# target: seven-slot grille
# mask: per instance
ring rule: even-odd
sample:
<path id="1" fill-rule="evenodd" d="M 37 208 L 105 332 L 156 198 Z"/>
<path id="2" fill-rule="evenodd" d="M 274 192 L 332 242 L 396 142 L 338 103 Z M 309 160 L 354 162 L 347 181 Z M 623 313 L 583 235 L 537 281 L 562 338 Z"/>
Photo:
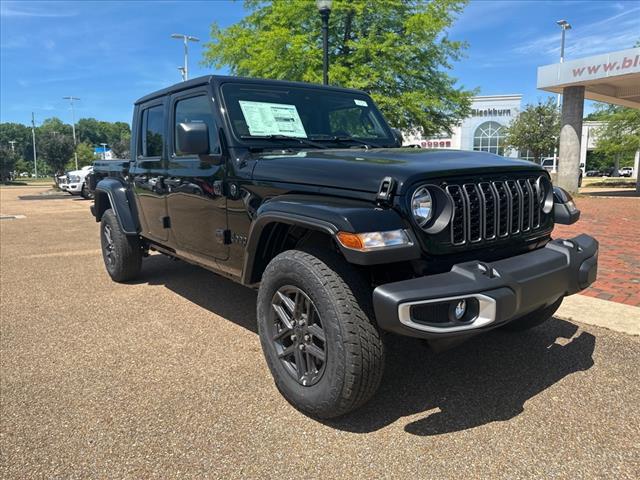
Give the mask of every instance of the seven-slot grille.
<path id="1" fill-rule="evenodd" d="M 540 228 L 543 216 L 539 199 L 543 197 L 538 177 L 523 178 L 495 181 L 483 181 L 475 183 L 463 183 L 459 185 L 447 185 L 445 190 L 453 202 L 454 212 L 450 227 L 452 245 L 460 245 L 499 238 L 503 238 L 520 233 L 527 233 Z"/>

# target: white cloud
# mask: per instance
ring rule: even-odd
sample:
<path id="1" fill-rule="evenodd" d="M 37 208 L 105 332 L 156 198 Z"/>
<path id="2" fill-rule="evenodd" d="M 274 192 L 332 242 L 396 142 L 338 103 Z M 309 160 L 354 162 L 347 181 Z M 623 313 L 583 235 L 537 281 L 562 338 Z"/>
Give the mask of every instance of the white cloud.
<path id="1" fill-rule="evenodd" d="M 16 49 L 23 48 L 29 46 L 29 43 L 27 37 L 23 35 L 18 36 L 14 36 L 8 39 L 4 39 L 0 44 L 0 48 L 4 50 L 5 49 Z"/>
<path id="2" fill-rule="evenodd" d="M 59 12 L 45 11 L 41 8 L 16 8 L 3 4 L 0 9 L 0 17 L 35 17 L 56 18 L 77 16 L 77 12 Z"/>
<path id="3" fill-rule="evenodd" d="M 588 56 L 606 52 L 631 48 L 640 38 L 640 23 L 638 19 L 639 6 L 621 12 L 599 21 L 584 25 L 574 26 L 574 29 L 567 32 L 565 47 L 565 57 L 569 59 Z M 541 55 L 555 62 L 560 56 L 560 33 L 559 29 L 555 34 L 542 36 L 516 46 L 512 51 L 519 55 Z"/>

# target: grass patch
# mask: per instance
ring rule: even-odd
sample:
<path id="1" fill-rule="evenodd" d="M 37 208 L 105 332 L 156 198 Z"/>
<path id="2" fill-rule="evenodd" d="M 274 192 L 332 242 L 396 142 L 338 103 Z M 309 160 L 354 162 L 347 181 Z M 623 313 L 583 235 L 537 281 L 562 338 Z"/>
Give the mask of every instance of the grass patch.
<path id="1" fill-rule="evenodd" d="M 603 179 L 600 178 L 592 180 L 583 183 L 583 187 L 599 187 L 622 188 L 629 188 L 634 187 L 636 183 L 636 179 L 630 178 L 607 178 Z"/>
<path id="2" fill-rule="evenodd" d="M 42 177 L 38 178 L 22 178 L 15 180 L 18 182 L 24 182 L 25 184 L 40 183 L 52 184 L 54 181 L 53 177 Z"/>

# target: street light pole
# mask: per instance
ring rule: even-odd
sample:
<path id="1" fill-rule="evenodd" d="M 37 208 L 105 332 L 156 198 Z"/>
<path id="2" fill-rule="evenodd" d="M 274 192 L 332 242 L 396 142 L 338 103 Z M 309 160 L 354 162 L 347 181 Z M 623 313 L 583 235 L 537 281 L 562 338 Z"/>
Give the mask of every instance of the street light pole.
<path id="1" fill-rule="evenodd" d="M 316 4 L 322 20 L 322 30 L 323 52 L 323 84 L 328 86 L 328 70 L 329 66 L 328 47 L 328 23 L 332 5 L 332 0 L 316 0 Z"/>
<path id="2" fill-rule="evenodd" d="M 11 146 L 12 153 L 15 153 L 15 143 L 17 143 L 17 141 L 13 140 L 11 140 L 8 142 Z"/>
<path id="3" fill-rule="evenodd" d="M 106 160 L 106 149 L 107 143 L 100 143 L 101 147 L 102 145 L 103 160 Z"/>
<path id="4" fill-rule="evenodd" d="M 37 171 L 37 154 L 36 149 L 35 128 L 35 119 L 33 111 L 32 114 L 32 139 L 33 145 L 34 167 L 34 174 L 36 179 L 38 178 Z"/>
<path id="5" fill-rule="evenodd" d="M 556 22 L 561 29 L 561 44 L 560 59 L 560 63 L 564 63 L 565 39 L 566 31 L 572 28 L 570 24 L 565 20 L 560 20 Z M 552 171 L 555 172 L 557 168 L 557 145 L 554 148 L 554 161 Z M 558 111 L 560 110 L 561 96 L 558 92 L 557 97 L 556 107 Z"/>
<path id="6" fill-rule="evenodd" d="M 199 42 L 199 38 L 192 36 L 184 34 L 172 34 L 171 38 L 179 39 L 183 40 L 184 50 L 184 65 L 181 70 L 182 77 L 183 81 L 188 80 L 188 42 L 190 41 L 195 42 Z"/>
<path id="7" fill-rule="evenodd" d="M 555 23 L 560 26 L 561 30 L 561 44 L 560 59 L 560 63 L 564 63 L 565 41 L 566 30 L 572 29 L 570 24 L 565 20 L 560 20 Z M 559 109 L 560 103 L 560 94 L 557 94 L 557 106 Z"/>
<path id="8" fill-rule="evenodd" d="M 70 101 L 71 108 L 72 114 L 72 130 L 74 146 L 75 167 L 77 171 L 78 169 L 78 161 L 76 149 L 76 144 L 75 123 L 74 100 L 80 100 L 80 98 L 71 96 L 67 96 L 62 98 Z"/>

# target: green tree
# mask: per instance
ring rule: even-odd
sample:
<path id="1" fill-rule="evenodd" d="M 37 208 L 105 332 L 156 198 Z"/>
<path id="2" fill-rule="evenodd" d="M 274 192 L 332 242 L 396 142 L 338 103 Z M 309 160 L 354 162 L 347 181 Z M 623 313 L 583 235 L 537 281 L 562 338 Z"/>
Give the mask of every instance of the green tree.
<path id="1" fill-rule="evenodd" d="M 94 149 L 88 144 L 83 142 L 78 144 L 76 148 L 76 151 L 78 159 L 78 167 L 80 168 L 84 166 L 90 165 L 95 161 Z M 74 167 L 75 169 L 75 162 Z"/>
<path id="2" fill-rule="evenodd" d="M 125 136 L 120 140 L 111 144 L 112 151 L 115 158 L 126 159 L 130 158 L 130 144 L 131 140 L 130 136 Z"/>
<path id="3" fill-rule="evenodd" d="M 11 180 L 11 175 L 14 170 L 16 162 L 19 158 L 18 154 L 9 146 L 5 144 L 0 144 L 0 182 L 5 182 Z"/>
<path id="4" fill-rule="evenodd" d="M 539 164 L 544 156 L 549 156 L 557 145 L 560 131 L 560 119 L 554 100 L 550 98 L 545 102 L 539 102 L 535 105 L 527 104 L 525 108 L 511 124 L 507 129 L 505 144 L 508 148 L 519 150 L 521 155 L 527 151 Z"/>
<path id="5" fill-rule="evenodd" d="M 329 77 L 332 84 L 369 91 L 393 126 L 406 130 L 417 130 L 427 135 L 446 131 L 463 120 L 470 112 L 470 99 L 473 93 L 455 85 L 457 80 L 447 73 L 453 60 L 459 60 L 466 43 L 450 40 L 448 30 L 467 2 L 462 0 L 334 0 L 330 20 L 330 66 Z M 244 0 L 250 14 L 238 23 L 222 29 L 215 22 L 211 28 L 211 42 L 205 45 L 204 64 L 218 68 L 228 67 L 232 74 L 251 77 L 292 80 L 321 83 L 322 72 L 321 21 L 314 3 L 307 0 Z"/>
<path id="6" fill-rule="evenodd" d="M 70 124 L 65 124 L 63 121 L 56 117 L 52 117 L 44 120 L 42 124 L 37 128 L 36 135 L 46 135 L 51 133 L 62 134 L 62 135 L 72 137 L 72 128 Z"/>
<path id="7" fill-rule="evenodd" d="M 45 131 L 40 137 L 38 141 L 38 156 L 43 158 L 54 174 L 58 175 L 63 173 L 65 166 L 70 159 L 74 152 L 74 146 L 72 136 L 61 134 L 53 129 L 52 131 Z"/>
<path id="8" fill-rule="evenodd" d="M 15 142 L 13 148 L 18 155 L 19 158 L 23 158 L 29 160 L 33 160 L 31 129 L 24 125 L 17 123 L 7 123 L 0 123 L 0 145 L 5 146 L 10 146 L 11 141 Z"/>
<path id="9" fill-rule="evenodd" d="M 130 138 L 130 128 L 128 124 L 124 122 L 109 122 L 96 120 L 95 118 L 84 118 L 79 120 L 76 128 L 77 136 L 79 142 L 84 142 L 91 145 L 98 145 L 103 142 L 109 145 L 122 141 L 125 138 Z"/>
<path id="10" fill-rule="evenodd" d="M 28 161 L 22 158 L 21 158 L 16 161 L 15 166 L 15 170 L 18 175 L 25 172 L 30 175 L 33 173 L 33 163 L 32 161 Z"/>
<path id="11" fill-rule="evenodd" d="M 605 107 L 600 107 L 598 119 L 604 122 L 603 126 L 599 128 L 596 134 L 597 141 L 596 146 L 596 153 L 600 154 L 613 161 L 614 169 L 616 171 L 622 166 L 632 166 L 634 161 L 635 154 L 640 148 L 640 110 L 621 106 L 610 105 Z"/>
<path id="12" fill-rule="evenodd" d="M 102 142 L 106 142 L 106 135 L 100 122 L 94 118 L 83 118 L 78 121 L 76 128 L 77 138 L 79 142 L 83 142 L 92 145 L 97 145 Z"/>

